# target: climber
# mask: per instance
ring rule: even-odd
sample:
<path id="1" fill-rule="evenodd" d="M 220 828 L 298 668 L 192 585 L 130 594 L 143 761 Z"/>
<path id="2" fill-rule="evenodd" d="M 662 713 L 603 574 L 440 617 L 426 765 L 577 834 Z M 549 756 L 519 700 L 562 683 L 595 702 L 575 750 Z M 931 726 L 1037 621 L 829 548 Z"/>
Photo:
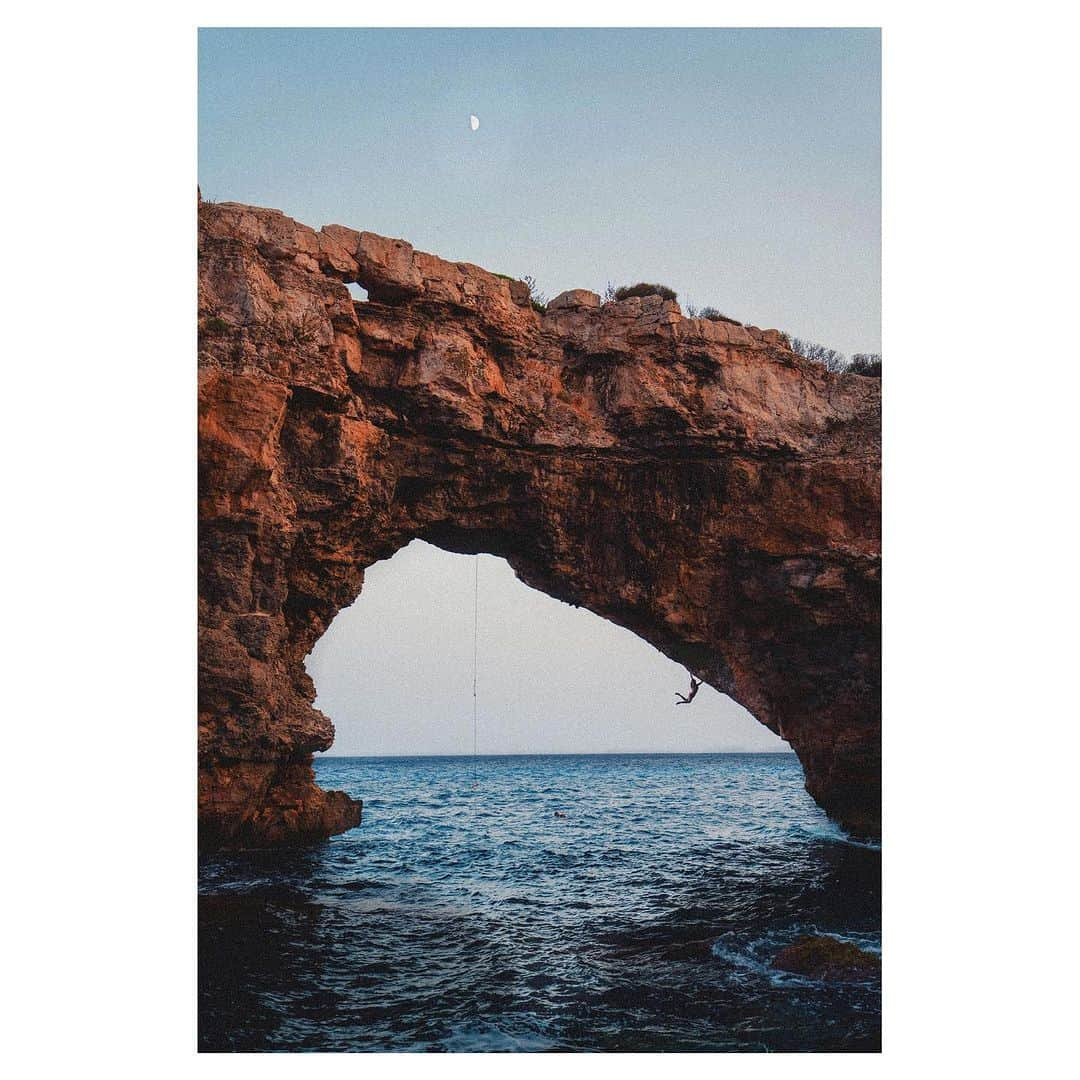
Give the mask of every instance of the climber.
<path id="1" fill-rule="evenodd" d="M 701 685 L 701 681 L 696 679 L 692 674 L 690 677 L 690 687 L 688 696 L 677 692 L 675 697 L 679 698 L 675 705 L 684 704 L 688 704 L 692 702 L 698 691 Z"/>

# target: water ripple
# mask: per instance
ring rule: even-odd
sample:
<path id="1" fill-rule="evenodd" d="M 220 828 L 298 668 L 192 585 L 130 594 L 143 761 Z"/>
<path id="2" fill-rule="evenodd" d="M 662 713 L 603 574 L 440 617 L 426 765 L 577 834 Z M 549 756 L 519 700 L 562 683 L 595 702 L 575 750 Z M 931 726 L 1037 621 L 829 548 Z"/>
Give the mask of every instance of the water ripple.
<path id="1" fill-rule="evenodd" d="M 605 757 L 525 757 L 481 759 L 474 789 L 470 759 L 321 759 L 315 764 L 320 784 L 366 799 L 363 827 L 310 849 L 212 857 L 200 861 L 199 1041 L 204 1050 L 490 1051 L 873 1050 L 880 1045 L 880 983 L 828 984 L 777 973 L 768 963 L 777 950 L 804 933 L 827 932 L 880 952 L 880 850 L 848 840 L 807 797 L 797 761 L 788 755 L 629 755 Z"/>

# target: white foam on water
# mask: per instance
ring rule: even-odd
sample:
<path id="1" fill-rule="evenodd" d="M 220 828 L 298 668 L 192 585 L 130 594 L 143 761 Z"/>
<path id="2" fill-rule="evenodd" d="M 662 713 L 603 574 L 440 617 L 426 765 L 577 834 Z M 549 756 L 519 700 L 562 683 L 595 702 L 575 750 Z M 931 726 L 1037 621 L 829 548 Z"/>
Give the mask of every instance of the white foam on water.
<path id="1" fill-rule="evenodd" d="M 514 1035 L 491 1024 L 480 1025 L 462 1025 L 451 1028 L 450 1035 L 440 1040 L 448 1052 L 536 1052 L 552 1049 L 556 1044 L 537 1035 Z"/>

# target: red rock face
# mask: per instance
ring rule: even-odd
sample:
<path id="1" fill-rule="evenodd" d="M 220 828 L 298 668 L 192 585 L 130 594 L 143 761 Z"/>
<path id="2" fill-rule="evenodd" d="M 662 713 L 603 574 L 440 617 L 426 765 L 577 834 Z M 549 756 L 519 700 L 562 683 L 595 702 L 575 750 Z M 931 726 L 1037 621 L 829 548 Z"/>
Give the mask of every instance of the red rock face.
<path id="1" fill-rule="evenodd" d="M 274 211 L 226 203 L 199 206 L 200 838 L 204 847 L 288 843 L 327 835 L 359 824 L 360 803 L 314 785 L 310 755 L 331 745 L 333 726 L 317 709 L 304 660 L 338 611 L 357 599 L 366 567 L 418 537 L 452 551 L 502 555 L 525 583 L 625 626 L 748 709 L 799 753 L 810 794 L 839 822 L 860 835 L 878 834 L 880 807 L 880 380 L 826 372 L 794 355 L 780 332 L 683 317 L 676 303 L 649 296 L 606 305 L 584 289 L 562 294 L 538 315 L 521 283 L 412 250 L 410 244 L 334 225 L 315 232 Z M 353 302 L 345 283 L 365 286 L 369 302 Z"/>

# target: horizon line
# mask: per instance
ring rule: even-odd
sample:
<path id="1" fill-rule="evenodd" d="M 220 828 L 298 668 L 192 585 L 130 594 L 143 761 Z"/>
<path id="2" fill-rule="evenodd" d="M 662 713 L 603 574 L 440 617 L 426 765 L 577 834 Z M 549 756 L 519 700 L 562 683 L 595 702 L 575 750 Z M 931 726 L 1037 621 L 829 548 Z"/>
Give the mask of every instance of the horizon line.
<path id="1" fill-rule="evenodd" d="M 396 759 L 421 758 L 438 758 L 471 760 L 475 757 L 482 758 L 550 756 L 693 756 L 740 755 L 786 755 L 797 756 L 792 749 L 784 750 L 727 750 L 705 751 L 599 751 L 513 752 L 479 754 L 463 753 L 417 753 L 383 754 L 344 753 L 336 754 L 325 752 L 316 752 L 314 756 L 321 759 L 332 758 Z"/>

